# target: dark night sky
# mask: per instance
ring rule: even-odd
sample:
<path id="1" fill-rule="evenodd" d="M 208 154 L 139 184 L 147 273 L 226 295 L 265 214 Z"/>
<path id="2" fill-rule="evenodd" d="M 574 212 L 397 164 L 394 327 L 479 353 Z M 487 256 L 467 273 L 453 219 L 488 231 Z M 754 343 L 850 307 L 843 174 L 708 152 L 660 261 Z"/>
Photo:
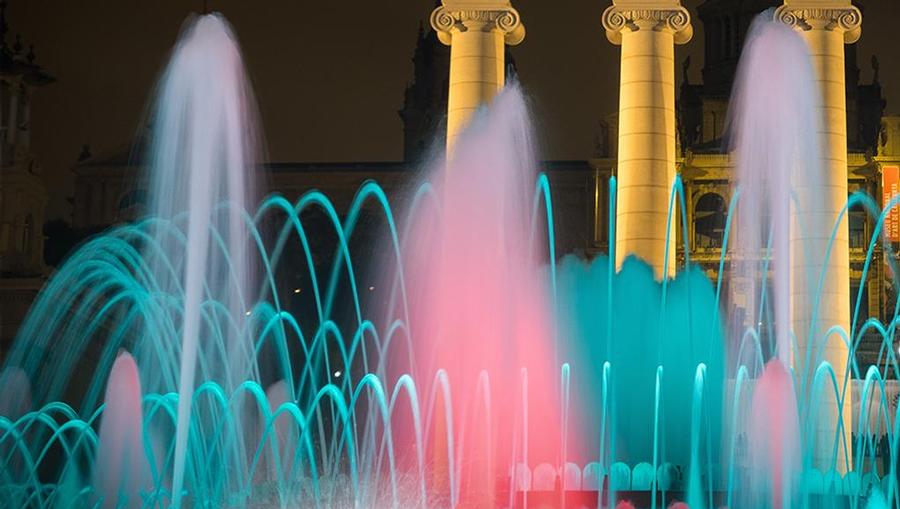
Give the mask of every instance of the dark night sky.
<path id="1" fill-rule="evenodd" d="M 401 156 L 401 123 L 396 112 L 402 104 L 404 87 L 412 76 L 411 58 L 418 22 L 426 22 L 433 0 L 327 1 L 289 0 L 211 0 L 210 5 L 230 19 L 240 39 L 260 107 L 270 156 L 272 161 L 302 161 L 399 160 Z M 45 168 L 45 179 L 52 192 L 49 218 L 70 214 L 65 198 L 72 193 L 72 167 L 83 143 L 89 143 L 95 156 L 113 151 L 133 137 L 157 76 L 187 14 L 202 8 L 201 0 L 120 1 L 114 0 L 9 0 L 8 17 L 11 34 L 22 33 L 25 43 L 35 43 L 38 62 L 60 80 L 39 92 L 33 102 L 32 147 Z M 515 51 L 520 77 L 533 102 L 543 157 L 550 159 L 584 159 L 591 155 L 598 121 L 617 107 L 618 50 L 606 40 L 599 18 L 610 0 L 513 0 L 527 26 L 527 38 Z M 889 112 L 900 113 L 900 56 L 893 28 L 900 13 L 899 0 L 866 0 L 863 33 L 858 52 L 863 81 L 871 80 L 870 56 L 879 54 Z M 678 61 L 692 54 L 692 80 L 698 80 L 702 62 L 702 26 L 694 16 L 695 40 L 678 50 Z M 700 0 L 683 0 L 693 15 Z"/>

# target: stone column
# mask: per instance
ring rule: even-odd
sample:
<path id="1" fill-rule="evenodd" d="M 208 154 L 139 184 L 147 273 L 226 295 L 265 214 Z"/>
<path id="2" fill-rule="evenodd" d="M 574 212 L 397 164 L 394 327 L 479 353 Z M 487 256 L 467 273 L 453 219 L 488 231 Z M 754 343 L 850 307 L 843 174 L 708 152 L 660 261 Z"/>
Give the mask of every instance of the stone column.
<path id="1" fill-rule="evenodd" d="M 613 5 L 604 12 L 602 22 L 611 43 L 621 45 L 621 63 L 619 107 L 616 232 L 616 266 L 620 269 L 623 261 L 628 255 L 635 255 L 652 265 L 657 279 L 675 274 L 675 226 L 678 222 L 674 216 L 670 228 L 666 228 L 669 201 L 675 174 L 676 143 L 675 108 L 675 78 L 674 45 L 688 42 L 693 35 L 689 12 L 680 5 L 680 0 L 613 0 Z M 664 274 L 667 244 L 669 248 L 667 269 Z"/>
<path id="2" fill-rule="evenodd" d="M 431 24 L 443 44 L 450 46 L 450 65 L 447 128 L 447 148 L 451 148 L 460 131 L 477 108 L 490 100 L 505 84 L 505 44 L 516 45 L 524 39 L 525 30 L 518 13 L 507 0 L 443 0 L 442 5 L 434 10 L 431 16 Z"/>
<path id="3" fill-rule="evenodd" d="M 821 115 L 820 136 L 824 181 L 808 189 L 798 186 L 796 190 L 798 203 L 811 203 L 810 218 L 816 220 L 815 224 L 828 224 L 822 231 L 801 231 L 792 240 L 792 272 L 806 270 L 808 255 L 795 255 L 804 245 L 823 252 L 839 214 L 848 198 L 847 133 L 844 45 L 857 41 L 860 35 L 862 16 L 860 10 L 851 5 L 851 0 L 786 0 L 776 12 L 776 18 L 799 31 L 808 43 L 819 89 L 816 106 Z M 824 269 L 826 276 L 820 292 L 816 323 L 810 327 L 812 312 L 806 288 L 799 284 L 792 284 L 792 303 L 793 325 L 805 363 L 806 350 L 814 346 L 813 356 L 821 346 L 828 328 L 837 325 L 849 332 L 850 324 L 849 267 L 849 234 L 846 214 L 839 226 L 830 257 L 826 262 L 823 258 L 814 268 L 816 276 Z M 830 395 L 821 400 L 822 410 L 819 416 L 814 459 L 817 468 L 830 469 L 838 420 L 841 416 L 845 425 L 843 436 L 849 447 L 852 424 L 849 387 L 843 408 L 838 408 L 834 397 Z M 848 350 L 840 337 L 832 336 L 827 338 L 822 358 L 813 357 L 811 366 L 799 365 L 800 371 L 810 376 L 818 363 L 824 360 L 832 365 L 840 385 L 848 371 Z M 851 468 L 839 453 L 837 471 L 844 472 Z M 814 344 L 806 344 L 810 328 L 813 332 Z"/>

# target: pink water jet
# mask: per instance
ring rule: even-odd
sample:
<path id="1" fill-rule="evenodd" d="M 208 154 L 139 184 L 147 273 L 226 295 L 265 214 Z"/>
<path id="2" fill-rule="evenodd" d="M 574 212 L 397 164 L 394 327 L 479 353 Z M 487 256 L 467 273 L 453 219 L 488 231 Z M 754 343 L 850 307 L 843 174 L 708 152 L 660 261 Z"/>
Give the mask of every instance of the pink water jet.
<path id="1" fill-rule="evenodd" d="M 149 479 L 143 437 L 142 392 L 137 366 L 130 354 L 124 352 L 119 354 L 112 367 L 108 381 L 105 396 L 105 407 L 102 413 L 94 474 L 94 485 L 102 500 L 102 508 L 135 508 L 142 507 L 143 501 L 139 493 Z"/>
<path id="2" fill-rule="evenodd" d="M 780 508 L 792 505 L 799 491 L 800 443 L 797 393 L 802 394 L 812 368 L 818 365 L 819 359 L 807 355 L 819 347 L 809 334 L 822 325 L 813 310 L 819 300 L 818 283 L 833 222 L 823 210 L 823 198 L 835 190 L 827 185 L 818 135 L 821 125 L 815 72 L 805 40 L 794 30 L 772 17 L 771 11 L 759 16 L 750 28 L 735 83 L 730 124 L 739 189 L 736 270 L 754 286 L 747 293 L 749 325 L 762 335 L 769 324 L 774 330 L 775 356 L 766 366 L 753 391 L 749 435 L 749 506 Z M 763 305 L 762 293 L 768 280 L 772 287 Z M 795 367 L 796 376 L 786 368 Z M 795 392 L 795 377 L 800 390 Z"/>
<path id="3" fill-rule="evenodd" d="M 750 446 L 749 452 L 751 467 L 751 494 L 759 503 L 764 500 L 765 494 L 769 494 L 768 507 L 779 509 L 791 501 L 800 469 L 799 428 L 799 419 L 792 375 L 781 362 L 776 359 L 768 362 L 762 375 L 757 381 L 752 400 L 751 423 L 749 440 Z"/>
<path id="4" fill-rule="evenodd" d="M 496 487 L 509 483 L 511 467 L 516 461 L 534 465 L 542 461 L 557 462 L 564 458 L 559 380 L 546 265 L 546 226 L 532 224 L 532 209 L 536 177 L 527 110 L 517 85 L 500 92 L 488 109 L 478 112 L 445 161 L 430 175 L 438 205 L 427 213 L 413 214 L 411 233 L 406 240 L 406 280 L 409 291 L 411 333 L 414 339 L 417 381 L 431 380 L 437 370 L 445 370 L 451 383 L 452 419 L 444 413 L 442 397 L 435 403 L 434 422 L 426 442 L 432 472 L 432 492 L 448 490 L 450 477 L 446 433 L 452 424 L 454 446 L 455 486 L 461 504 L 480 505 L 494 499 Z M 570 439 L 567 449 L 578 450 Z"/>

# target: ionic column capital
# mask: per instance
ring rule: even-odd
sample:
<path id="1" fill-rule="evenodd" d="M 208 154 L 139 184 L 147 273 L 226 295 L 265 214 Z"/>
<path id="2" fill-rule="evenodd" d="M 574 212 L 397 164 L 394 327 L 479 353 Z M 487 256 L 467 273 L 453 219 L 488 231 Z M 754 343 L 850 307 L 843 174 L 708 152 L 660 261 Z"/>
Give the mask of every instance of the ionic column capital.
<path id="1" fill-rule="evenodd" d="M 505 44 L 518 45 L 525 37 L 525 28 L 517 10 L 510 5 L 508 1 L 461 1 L 445 0 L 442 5 L 432 12 L 430 20 L 431 25 L 437 33 L 439 40 L 446 45 L 451 44 L 453 34 L 473 30 L 486 32 L 497 30 L 504 34 Z"/>
<path id="2" fill-rule="evenodd" d="M 623 31 L 653 30 L 658 31 L 667 31 L 673 34 L 676 44 L 685 44 L 692 38 L 693 31 L 689 12 L 676 1 L 649 2 L 617 0 L 605 10 L 602 17 L 602 24 L 606 31 L 607 38 L 614 44 L 621 44 Z"/>
<path id="3" fill-rule="evenodd" d="M 832 5 L 840 2 L 814 1 L 794 1 L 786 0 L 785 5 L 780 6 L 775 13 L 775 18 L 791 27 L 801 31 L 818 30 L 840 31 L 843 35 L 845 43 L 850 44 L 855 43 L 861 35 L 862 13 L 858 8 L 846 2 L 846 5 Z"/>

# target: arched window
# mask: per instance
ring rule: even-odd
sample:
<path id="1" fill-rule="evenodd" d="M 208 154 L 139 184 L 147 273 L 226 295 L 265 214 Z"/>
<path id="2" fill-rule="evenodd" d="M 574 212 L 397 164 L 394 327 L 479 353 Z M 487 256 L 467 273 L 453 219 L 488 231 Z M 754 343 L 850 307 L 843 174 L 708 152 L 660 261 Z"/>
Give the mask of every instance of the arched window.
<path id="1" fill-rule="evenodd" d="M 867 247 L 866 223 L 867 215 L 865 208 L 860 204 L 856 204 L 849 209 L 848 217 L 849 237 L 850 247 L 856 249 L 863 249 Z"/>
<path id="2" fill-rule="evenodd" d="M 703 249 L 720 248 L 722 244 L 727 211 L 725 199 L 717 193 L 706 193 L 698 199 L 693 215 L 694 231 L 694 240 L 695 248 Z"/>

